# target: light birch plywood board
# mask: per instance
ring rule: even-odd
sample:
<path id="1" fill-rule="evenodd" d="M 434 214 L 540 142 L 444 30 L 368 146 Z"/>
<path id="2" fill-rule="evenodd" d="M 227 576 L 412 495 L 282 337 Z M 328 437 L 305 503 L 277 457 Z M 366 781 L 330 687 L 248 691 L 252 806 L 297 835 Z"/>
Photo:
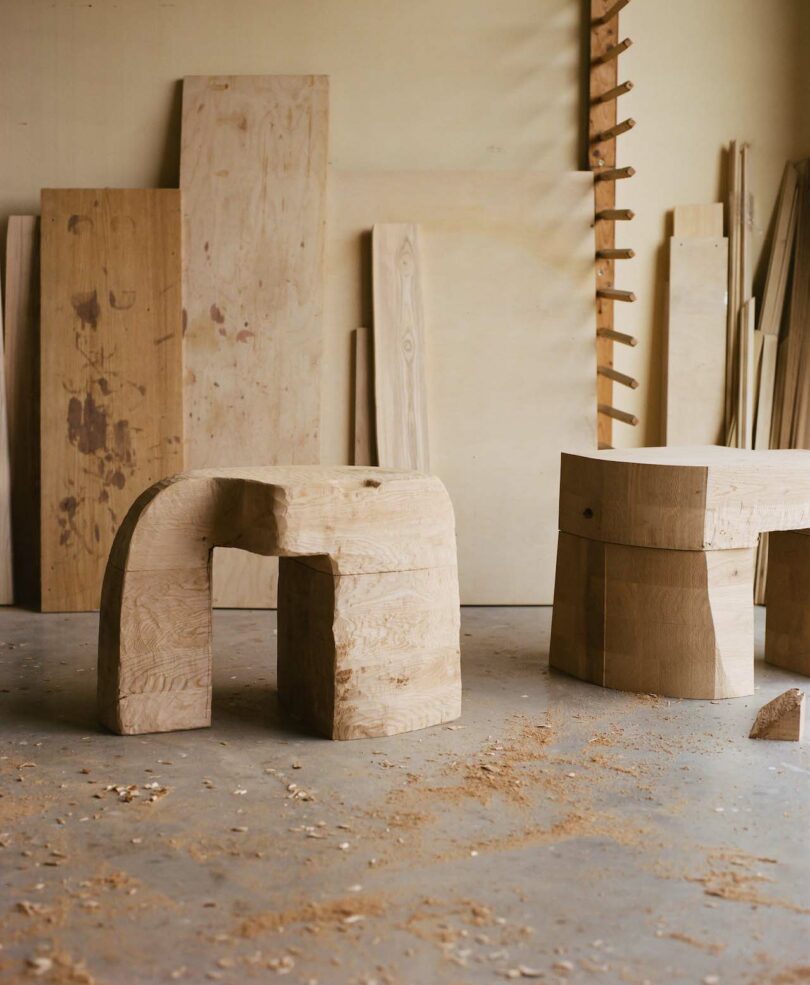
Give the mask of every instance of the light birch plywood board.
<path id="1" fill-rule="evenodd" d="M 5 365 L 3 341 L 2 304 L 0 304 L 0 605 L 8 605 L 14 602 L 12 555 L 11 515 L 11 488 L 7 404 L 6 400 Z"/>
<path id="2" fill-rule="evenodd" d="M 179 190 L 50 190 L 42 191 L 41 362 L 41 522 L 42 608 L 48 612 L 97 609 L 106 560 L 118 526 L 135 497 L 149 484 L 182 468 L 181 219 Z"/>
<path id="3" fill-rule="evenodd" d="M 10 216 L 7 229 L 5 295 L 5 367 L 11 483 L 12 549 L 15 600 L 19 603 L 34 607 L 39 607 L 39 570 L 40 550 L 39 527 L 39 220 L 36 216 Z"/>
<path id="4" fill-rule="evenodd" d="M 418 229 L 414 224 L 375 224 L 372 234 L 372 259 L 375 419 L 378 463 L 383 467 L 413 469 L 426 472 L 430 470 L 425 363 L 424 319 L 422 293 L 422 260 L 420 255 Z"/>
<path id="5" fill-rule="evenodd" d="M 418 223 L 422 264 L 431 469 L 448 487 L 456 512 L 462 599 L 467 604 L 549 604 L 552 600 L 557 527 L 560 452 L 570 448 L 595 449 L 595 381 L 592 176 L 588 173 L 466 172 L 333 172 L 330 178 L 326 297 L 326 366 L 346 366 L 347 339 L 357 324 L 368 324 L 371 302 L 370 232 L 376 223 Z M 350 384 L 347 371 L 324 374 L 324 459 L 345 462 Z"/>
<path id="6" fill-rule="evenodd" d="M 673 237 L 678 238 L 719 238 L 723 237 L 724 207 L 722 203 L 705 204 L 676 206 L 673 211 Z"/>
<path id="7" fill-rule="evenodd" d="M 670 271 L 666 360 L 666 409 L 665 420 L 667 445 L 717 444 L 722 441 L 724 427 L 726 356 L 726 305 L 728 258 L 728 244 L 725 238 L 673 238 L 670 242 Z"/>
<path id="8" fill-rule="evenodd" d="M 320 373 L 322 338 L 324 226 L 328 131 L 328 79 L 324 76 L 203 76 L 184 79 L 180 186 L 184 197 L 184 271 L 186 463 L 189 468 L 316 463 L 319 457 Z M 217 551 L 214 566 L 214 601 L 221 606 L 266 606 L 276 604 L 277 561 L 236 551 Z"/>

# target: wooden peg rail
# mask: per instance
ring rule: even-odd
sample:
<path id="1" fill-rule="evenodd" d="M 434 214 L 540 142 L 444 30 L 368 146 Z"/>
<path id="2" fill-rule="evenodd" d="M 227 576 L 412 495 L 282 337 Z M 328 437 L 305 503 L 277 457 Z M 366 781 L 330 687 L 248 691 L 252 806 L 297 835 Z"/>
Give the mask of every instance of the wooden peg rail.
<path id="1" fill-rule="evenodd" d="M 590 107 L 588 127 L 588 167 L 594 172 L 595 216 L 595 236 L 597 387 L 597 415 L 599 448 L 613 445 L 613 420 L 632 426 L 638 425 L 637 416 L 613 406 L 613 385 L 618 384 L 634 389 L 639 385 L 635 379 L 613 368 L 613 343 L 635 346 L 637 341 L 633 336 L 614 330 L 614 303 L 635 301 L 635 294 L 614 287 L 615 262 L 633 258 L 634 250 L 627 248 L 616 248 L 614 223 L 633 220 L 632 209 L 616 208 L 616 182 L 631 178 L 635 172 L 631 166 L 617 167 L 616 139 L 634 127 L 636 122 L 629 117 L 619 122 L 617 100 L 633 89 L 632 81 L 618 82 L 618 57 L 632 45 L 631 39 L 620 40 L 618 14 L 631 0 L 590 0 Z"/>

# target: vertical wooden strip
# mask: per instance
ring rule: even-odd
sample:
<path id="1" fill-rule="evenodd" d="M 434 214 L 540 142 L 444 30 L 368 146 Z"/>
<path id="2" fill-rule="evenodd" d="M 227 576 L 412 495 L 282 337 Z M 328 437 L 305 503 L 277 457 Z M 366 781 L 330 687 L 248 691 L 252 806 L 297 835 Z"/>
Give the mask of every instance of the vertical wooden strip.
<path id="1" fill-rule="evenodd" d="M 735 387 L 736 377 L 735 370 L 737 354 L 737 330 L 739 322 L 740 296 L 739 280 L 740 276 L 740 221 L 741 209 L 739 156 L 736 141 L 730 141 L 728 162 L 729 184 L 727 217 L 729 249 L 728 268 L 728 297 L 726 351 L 725 420 L 726 431 L 731 438 L 735 413 Z"/>
<path id="2" fill-rule="evenodd" d="M 47 612 L 97 609 L 105 563 L 117 528 L 135 497 L 149 484 L 182 468 L 181 222 L 179 190 L 42 190 L 41 367 L 41 520 L 42 606 Z"/>
<path id="3" fill-rule="evenodd" d="M 14 589 L 16 601 L 32 607 L 39 607 L 40 540 L 39 535 L 39 267 L 39 218 L 34 216 L 11 216 L 8 223 L 6 260 L 5 301 L 5 366 L 11 482 L 11 504 Z"/>
<path id="4" fill-rule="evenodd" d="M 357 328 L 352 333 L 353 347 L 352 351 L 353 365 L 353 417 L 352 421 L 353 441 L 353 462 L 354 466 L 375 465 L 372 444 L 372 404 L 370 362 L 370 334 L 367 328 Z"/>
<path id="5" fill-rule="evenodd" d="M 742 305 L 740 312 L 739 339 L 739 368 L 737 406 L 737 433 L 738 447 L 748 449 L 753 448 L 754 398 L 754 386 L 756 362 L 755 343 L 755 302 L 752 297 Z"/>
<path id="6" fill-rule="evenodd" d="M 12 604 L 14 600 L 11 523 L 11 494 L 9 440 L 9 425 L 7 411 L 3 333 L 2 303 L 0 306 L 0 605 Z"/>
<path id="7" fill-rule="evenodd" d="M 190 467 L 318 463 L 319 458 L 320 374 L 322 339 L 325 198 L 328 151 L 328 80 L 326 76 L 194 76 L 184 79 L 180 184 L 184 194 L 184 254 L 186 466 Z M 220 551 L 214 562 L 214 603 L 229 606 L 274 606 L 278 563 L 273 559 Z"/>
<path id="8" fill-rule="evenodd" d="M 784 307 L 788 273 L 795 235 L 796 219 L 797 173 L 794 165 L 788 161 L 784 172 L 779 196 L 773 242 L 769 258 L 758 327 L 766 335 L 779 335 Z"/>
<path id="9" fill-rule="evenodd" d="M 421 283 L 422 277 L 417 228 L 414 224 L 374 224 L 372 242 L 372 262 L 374 329 L 374 361 L 377 455 L 380 466 L 429 471 L 429 452 L 425 363 L 424 321 Z"/>

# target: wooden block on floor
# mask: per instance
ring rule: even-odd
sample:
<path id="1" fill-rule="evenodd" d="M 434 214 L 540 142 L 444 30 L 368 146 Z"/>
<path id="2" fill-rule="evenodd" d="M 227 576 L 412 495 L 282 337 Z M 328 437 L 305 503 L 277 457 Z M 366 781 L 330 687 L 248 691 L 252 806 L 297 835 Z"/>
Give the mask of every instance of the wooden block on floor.
<path id="1" fill-rule="evenodd" d="M 802 742 L 804 731 L 805 705 L 805 694 L 799 688 L 792 688 L 773 699 L 760 709 L 748 738 Z"/>
<path id="2" fill-rule="evenodd" d="M 328 79 L 323 75 L 282 76 L 197 76 L 184 79 L 180 186 L 184 197 L 184 253 L 186 466 L 191 468 L 318 463 L 323 321 L 323 265 L 328 128 Z M 277 561 L 226 550 L 214 560 L 215 604 L 242 608 L 275 606 Z"/>
<path id="3" fill-rule="evenodd" d="M 39 218 L 34 216 L 9 216 L 6 249 L 4 329 L 5 335 L 5 371 L 10 469 L 14 593 L 17 603 L 38 608 L 40 601 L 39 468 L 40 428 L 39 369 Z"/>
<path id="4" fill-rule="evenodd" d="M 715 444 L 722 442 L 724 430 L 726 354 L 726 313 L 728 242 L 721 236 L 698 238 L 677 237 L 670 239 L 670 270 L 665 382 L 666 388 L 666 445 Z"/>
<path id="5" fill-rule="evenodd" d="M 183 412 L 182 408 L 181 235 L 180 191 L 174 190 L 42 190 L 41 367 L 41 520 L 42 608 L 47 611 L 91 610 L 98 608 L 105 565 L 117 528 L 134 498 L 145 487 L 182 467 Z"/>

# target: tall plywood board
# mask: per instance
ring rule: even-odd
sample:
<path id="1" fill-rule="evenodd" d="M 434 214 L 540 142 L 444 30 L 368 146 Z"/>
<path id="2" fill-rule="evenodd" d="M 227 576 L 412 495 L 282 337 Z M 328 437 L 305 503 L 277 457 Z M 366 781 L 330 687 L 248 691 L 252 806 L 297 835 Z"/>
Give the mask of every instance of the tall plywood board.
<path id="1" fill-rule="evenodd" d="M 186 461 L 188 467 L 317 463 L 319 456 L 320 383 L 323 297 L 323 257 L 328 130 L 328 79 L 323 76 L 216 76 L 184 79 L 180 186 L 184 205 L 184 274 Z M 277 561 L 233 550 L 216 552 L 214 567 L 214 604 L 226 606 L 264 606 L 275 604 Z"/>
<path id="2" fill-rule="evenodd" d="M 728 241 L 722 237 L 673 237 L 670 242 L 670 273 L 666 365 L 665 408 L 666 444 L 674 446 L 723 443 L 725 408 L 726 348 L 726 307 L 728 256 Z"/>
<path id="3" fill-rule="evenodd" d="M 41 361 L 41 525 L 42 607 L 47 611 L 90 610 L 99 606 L 102 577 L 115 531 L 135 497 L 151 483 L 182 468 L 181 222 L 179 190 L 42 190 Z"/>
<path id="4" fill-rule="evenodd" d="M 428 172 L 335 172 L 330 177 L 326 296 L 326 365 L 345 365 L 348 342 L 355 325 L 368 323 L 370 303 L 370 233 L 378 223 L 418 223 L 423 296 L 431 470 L 445 482 L 455 505 L 463 602 L 470 604 L 539 604 L 552 602 L 556 545 L 560 452 L 567 449 L 595 449 L 595 368 L 593 262 L 593 187 L 590 173 Z M 349 380 L 337 372 L 324 375 L 324 458 L 340 461 L 345 415 L 339 408 L 349 405 Z"/>
<path id="5" fill-rule="evenodd" d="M 9 216 L 7 232 L 5 291 L 5 372 L 8 418 L 14 589 L 16 602 L 38 608 L 40 587 L 39 486 L 39 220 L 36 216 Z"/>

